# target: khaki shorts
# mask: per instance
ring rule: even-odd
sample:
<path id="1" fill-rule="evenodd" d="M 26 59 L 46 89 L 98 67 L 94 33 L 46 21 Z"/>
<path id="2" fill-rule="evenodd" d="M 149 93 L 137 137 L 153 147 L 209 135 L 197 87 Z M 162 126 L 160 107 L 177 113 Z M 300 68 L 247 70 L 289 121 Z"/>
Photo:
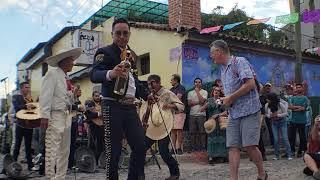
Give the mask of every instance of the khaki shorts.
<path id="1" fill-rule="evenodd" d="M 260 134 L 260 117 L 261 115 L 260 110 L 259 112 L 243 117 L 235 119 L 230 119 L 228 123 L 228 125 L 226 129 L 226 143 L 227 147 L 235 147 L 239 148 L 257 145 L 259 144 Z"/>

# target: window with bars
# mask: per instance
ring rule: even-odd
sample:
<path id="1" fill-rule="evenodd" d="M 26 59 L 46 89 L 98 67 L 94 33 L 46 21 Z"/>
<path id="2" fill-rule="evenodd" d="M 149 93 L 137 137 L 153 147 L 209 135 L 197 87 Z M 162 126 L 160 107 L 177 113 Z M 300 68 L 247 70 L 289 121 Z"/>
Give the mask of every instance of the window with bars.
<path id="1" fill-rule="evenodd" d="M 147 74 L 151 73 L 150 72 L 150 53 L 146 53 L 144 54 L 139 56 L 137 60 L 137 64 L 138 74 L 140 76 Z"/>

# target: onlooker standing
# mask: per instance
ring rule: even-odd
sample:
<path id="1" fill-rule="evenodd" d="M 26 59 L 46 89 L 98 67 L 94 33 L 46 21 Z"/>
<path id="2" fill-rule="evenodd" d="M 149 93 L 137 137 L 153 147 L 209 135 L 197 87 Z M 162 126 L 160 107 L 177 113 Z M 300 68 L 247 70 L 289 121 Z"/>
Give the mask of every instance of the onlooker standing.
<path id="1" fill-rule="evenodd" d="M 303 158 L 307 167 L 303 170 L 304 174 L 308 175 L 309 176 L 313 176 L 316 180 L 320 180 L 320 173 L 319 169 L 320 165 L 320 116 L 317 116 L 308 141 L 308 146 L 307 153 L 305 153 Z"/>
<path id="2" fill-rule="evenodd" d="M 202 112 L 200 111 L 201 107 L 205 104 L 206 101 L 208 96 L 208 92 L 205 90 L 201 89 L 202 84 L 202 80 L 199 78 L 195 78 L 194 81 L 194 87 L 195 89 L 189 92 L 188 95 L 188 105 L 190 106 L 189 127 L 191 142 L 192 147 L 193 145 L 193 150 L 197 151 L 201 150 L 205 150 L 206 138 L 205 130 L 203 125 L 206 120 L 206 112 Z"/>
<path id="3" fill-rule="evenodd" d="M 275 157 L 272 159 L 276 160 L 280 159 L 279 142 L 278 143 L 279 137 L 279 132 L 280 132 L 282 136 L 283 142 L 286 148 L 286 154 L 288 158 L 288 160 L 292 160 L 290 144 L 288 139 L 288 135 L 286 119 L 285 119 L 288 114 L 287 112 L 287 108 L 284 104 L 280 103 L 280 100 L 277 94 L 273 93 L 270 93 L 267 98 L 268 102 L 265 106 L 266 117 L 270 118 L 274 137 L 274 141 Z"/>
<path id="4" fill-rule="evenodd" d="M 227 157 L 226 138 L 226 132 L 224 128 L 223 130 L 218 122 L 216 122 L 217 126 L 212 132 L 208 134 L 208 142 L 207 140 L 208 145 L 207 149 L 209 158 L 209 164 L 213 164 L 214 160 L 220 160 L 220 162 L 225 162 L 227 161 Z M 202 107 L 201 111 L 203 111 L 207 110 L 209 118 L 217 114 L 221 114 L 225 111 L 223 107 L 216 102 L 219 98 L 223 97 L 223 94 L 220 87 L 218 86 L 214 86 L 209 99 L 208 97 L 208 101 L 205 106 Z M 226 114 L 227 112 L 223 113 Z"/>
<path id="5" fill-rule="evenodd" d="M 264 106 L 266 103 L 266 96 L 263 96 L 264 92 L 264 87 L 263 85 L 258 83 L 256 79 L 256 81 L 257 89 L 259 94 L 261 93 L 260 97 L 259 98 L 262 105 L 261 111 L 260 124 L 260 136 L 259 143 L 258 147 L 262 155 L 263 159 L 263 161 L 267 161 L 267 159 L 265 153 L 265 148 L 263 139 L 263 135 L 266 129 L 265 116 L 265 110 Z"/>
<path id="6" fill-rule="evenodd" d="M 244 57 L 235 57 L 230 55 L 229 47 L 225 41 L 221 40 L 215 40 L 210 46 L 210 55 L 214 62 L 222 65 L 221 72 L 221 77 L 226 97 L 221 98 L 224 106 L 229 107 L 229 120 L 226 132 L 227 147 L 229 148 L 229 160 L 231 179 L 236 180 L 238 179 L 238 172 L 240 161 L 240 148 L 244 148 L 247 152 L 252 160 L 258 168 L 258 180 L 266 180 L 268 175 L 264 170 L 262 156 L 257 146 L 259 142 L 260 134 L 260 110 L 261 106 L 255 80 L 255 74 L 249 62 Z"/>
<path id="7" fill-rule="evenodd" d="M 306 139 L 308 139 L 311 128 L 312 120 L 312 116 L 313 116 L 312 112 L 312 108 L 310 102 L 309 103 L 309 104 L 307 108 L 306 114 L 306 118 L 307 122 L 306 120 L 305 133 Z"/>
<path id="8" fill-rule="evenodd" d="M 262 107 L 265 107 L 266 102 L 267 104 L 266 98 L 267 100 L 267 95 L 272 92 L 272 87 L 271 83 L 266 83 L 263 87 L 262 93 L 260 97 L 260 101 L 262 105 Z M 271 145 L 274 146 L 274 140 L 272 128 L 271 122 L 270 118 L 266 117 L 265 118 L 265 123 L 267 127 L 269 135 Z M 262 114 L 264 114 L 264 111 L 262 111 Z"/>
<path id="9" fill-rule="evenodd" d="M 76 111 L 75 112 L 75 116 L 72 117 L 71 129 L 71 133 L 70 150 L 68 162 L 68 169 L 71 170 L 74 165 L 75 161 L 74 156 L 75 156 L 76 148 L 77 150 L 76 142 L 78 135 L 78 121 L 80 117 L 81 117 L 84 110 L 83 105 L 82 107 L 81 102 L 79 99 L 82 94 L 80 87 L 80 84 L 77 84 L 77 87 L 73 90 L 74 92 L 74 101 L 72 110 Z"/>
<path id="10" fill-rule="evenodd" d="M 86 111 L 87 121 L 89 125 L 89 139 L 90 139 L 89 143 L 89 147 L 94 151 L 96 157 L 97 163 L 101 153 L 104 151 L 104 131 L 103 120 L 101 110 L 101 101 L 100 92 L 96 91 L 95 90 L 92 94 L 92 100 L 87 100 L 85 104 L 86 106 Z"/>
<path id="11" fill-rule="evenodd" d="M 296 84 L 296 86 L 295 91 L 296 95 L 290 98 L 289 101 L 289 107 L 292 111 L 292 115 L 289 127 L 289 139 L 291 147 L 292 152 L 294 155 L 295 151 L 296 133 L 298 131 L 300 140 L 299 151 L 298 149 L 297 157 L 302 157 L 303 151 L 304 153 L 307 147 L 307 142 L 305 131 L 306 121 L 307 123 L 306 116 L 306 110 L 309 105 L 309 101 L 307 97 L 303 95 L 303 89 L 302 84 Z"/>
<path id="12" fill-rule="evenodd" d="M 185 111 L 180 113 L 175 114 L 174 124 L 173 128 L 171 132 L 171 136 L 173 144 L 174 145 L 178 155 L 179 155 L 183 154 L 182 150 L 183 134 L 183 129 L 185 121 L 186 116 Z M 178 74 L 174 74 L 173 76 L 172 74 L 171 85 L 173 86 L 170 90 L 174 93 L 176 94 L 180 101 L 184 103 L 185 107 L 186 106 L 185 101 L 186 103 L 186 91 L 184 87 L 180 84 L 181 79 L 179 75 Z"/>

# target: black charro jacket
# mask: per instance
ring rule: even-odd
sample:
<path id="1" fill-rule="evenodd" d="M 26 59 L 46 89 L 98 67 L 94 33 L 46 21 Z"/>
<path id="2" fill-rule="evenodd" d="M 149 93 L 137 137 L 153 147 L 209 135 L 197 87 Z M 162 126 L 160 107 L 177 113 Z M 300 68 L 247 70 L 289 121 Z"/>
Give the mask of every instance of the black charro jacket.
<path id="1" fill-rule="evenodd" d="M 120 64 L 121 60 L 120 56 L 121 54 L 121 50 L 117 45 L 113 43 L 113 44 L 98 49 L 94 57 L 94 61 L 91 72 L 90 73 L 90 78 L 93 84 L 94 83 L 101 83 L 102 85 L 101 93 L 103 97 L 109 97 L 117 99 L 123 98 L 123 96 L 119 96 L 118 94 L 113 93 L 114 88 L 116 79 L 109 81 L 105 78 L 108 71 L 108 70 L 112 70 L 116 65 Z M 135 80 L 136 92 L 135 96 L 139 99 L 141 98 L 145 100 L 147 99 L 148 92 L 147 90 L 138 79 L 137 75 L 133 74 Z M 127 92 L 127 87 L 126 90 Z"/>

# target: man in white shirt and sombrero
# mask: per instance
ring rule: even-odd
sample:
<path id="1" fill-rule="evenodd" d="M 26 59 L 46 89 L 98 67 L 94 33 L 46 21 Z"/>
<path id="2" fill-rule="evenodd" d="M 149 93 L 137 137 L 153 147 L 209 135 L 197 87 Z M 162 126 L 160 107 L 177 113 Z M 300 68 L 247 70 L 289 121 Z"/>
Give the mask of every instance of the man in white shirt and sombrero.
<path id="1" fill-rule="evenodd" d="M 148 86 L 150 90 L 155 95 L 148 95 L 149 103 L 142 104 L 140 111 L 140 116 L 142 120 L 146 119 L 145 115 L 149 114 L 148 122 L 143 122 L 144 126 L 146 129 L 146 140 L 145 144 L 146 148 L 146 152 L 157 140 L 159 145 L 159 151 L 162 158 L 169 168 L 170 173 L 170 177 L 166 178 L 166 180 L 178 180 L 180 175 L 178 164 L 177 160 L 173 158 L 170 152 L 168 147 L 170 142 L 171 141 L 171 146 L 174 150 L 170 136 L 170 133 L 173 127 L 174 114 L 184 111 L 184 104 L 180 100 L 174 93 L 167 89 L 161 86 L 161 81 L 160 76 L 156 75 L 150 75 L 147 80 Z M 150 113 L 146 113 L 148 110 L 146 109 L 150 109 Z M 149 106 L 149 108 L 146 107 Z"/>
<path id="2" fill-rule="evenodd" d="M 46 129 L 45 150 L 45 171 L 46 179 L 55 179 L 64 180 L 67 171 L 68 159 L 70 149 L 71 131 L 71 115 L 70 113 L 72 109 L 73 99 L 72 85 L 70 83 L 67 73 L 73 70 L 74 61 L 82 54 L 82 48 L 72 48 L 74 49 L 60 51 L 55 55 L 48 57 L 45 61 L 49 65 L 56 68 L 49 70 L 43 79 L 42 84 L 39 101 L 41 114 L 41 127 Z"/>

